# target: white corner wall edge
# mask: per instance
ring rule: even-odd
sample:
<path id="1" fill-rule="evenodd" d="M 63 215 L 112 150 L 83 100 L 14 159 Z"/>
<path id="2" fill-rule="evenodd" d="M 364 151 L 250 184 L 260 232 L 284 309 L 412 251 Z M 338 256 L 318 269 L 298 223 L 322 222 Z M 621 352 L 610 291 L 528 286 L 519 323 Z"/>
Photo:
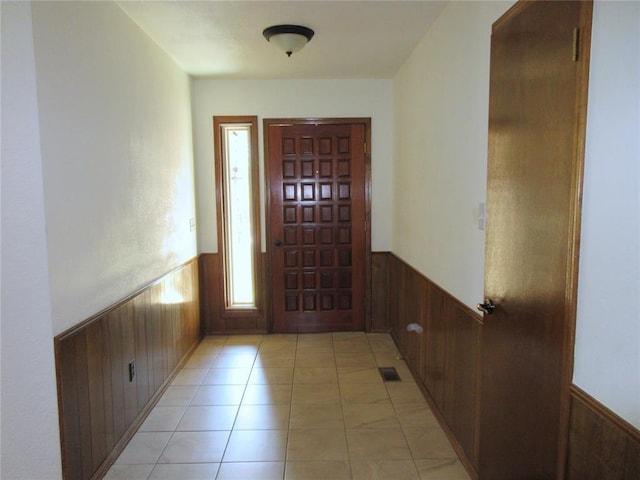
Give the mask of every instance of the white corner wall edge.
<path id="1" fill-rule="evenodd" d="M 2 380 L 0 477 L 8 479 L 61 479 L 61 467 L 56 385 L 55 381 L 52 320 L 49 285 L 42 172 L 36 89 L 36 77 L 32 35 L 31 6 L 30 2 L 2 2 L 0 6 L 2 23 L 2 145 L 1 149 L 2 167 L 2 241 L 1 350 Z"/>
<path id="2" fill-rule="evenodd" d="M 640 428 L 640 95 L 640 2 L 604 2 L 596 1 L 594 5 L 593 29 L 589 87 L 580 263 L 575 352 L 574 383 L 635 427 Z"/>

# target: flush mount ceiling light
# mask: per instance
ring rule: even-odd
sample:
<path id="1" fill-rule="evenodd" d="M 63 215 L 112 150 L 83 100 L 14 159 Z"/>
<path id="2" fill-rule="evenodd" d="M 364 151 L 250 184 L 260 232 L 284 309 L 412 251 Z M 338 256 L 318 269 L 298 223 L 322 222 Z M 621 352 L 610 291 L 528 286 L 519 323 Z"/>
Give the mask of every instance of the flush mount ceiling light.
<path id="1" fill-rule="evenodd" d="M 307 27 L 294 25 L 276 25 L 264 29 L 263 34 L 267 41 L 275 45 L 289 56 L 303 48 L 311 39 L 314 35 L 314 31 Z"/>

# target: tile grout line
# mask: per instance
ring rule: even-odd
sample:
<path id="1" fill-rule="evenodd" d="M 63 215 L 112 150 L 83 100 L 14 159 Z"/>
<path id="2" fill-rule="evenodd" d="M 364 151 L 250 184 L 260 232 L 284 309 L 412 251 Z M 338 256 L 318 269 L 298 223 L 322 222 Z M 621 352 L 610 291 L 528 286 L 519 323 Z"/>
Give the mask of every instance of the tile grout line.
<path id="1" fill-rule="evenodd" d="M 410 443 L 405 431 L 405 429 L 400 420 L 396 404 L 391 398 L 391 394 L 387 386 L 387 382 L 385 380 L 384 384 L 390 399 L 392 407 L 401 429 L 403 437 L 406 443 L 408 449 L 411 456 L 411 460 L 418 478 L 420 478 L 420 474 Z M 406 363 L 404 359 L 398 356 L 398 360 L 401 360 L 403 365 L 406 366 Z M 412 379 L 415 384 L 415 381 L 412 377 Z"/>
<path id="2" fill-rule="evenodd" d="M 234 419 L 231 426 L 225 447 L 221 455 L 217 473 L 216 474 L 216 479 L 219 477 L 222 467 L 227 450 L 236 425 L 242 405 L 242 401 L 246 392 L 247 387 L 249 384 L 255 366 L 258 353 L 264 337 L 260 336 L 260 342 L 256 346 L 256 350 L 254 354 L 254 358 L 250 368 L 249 373 L 244 384 L 243 394 L 242 395 L 239 402 Z M 231 463 L 230 461 L 225 463 Z"/>
<path id="3" fill-rule="evenodd" d="M 187 411 L 190 406 L 192 406 L 192 403 L 195 397 L 202 386 L 203 381 L 206 376 L 206 374 L 196 386 L 197 387 L 193 395 L 190 399 L 188 403 L 184 408 L 184 411 L 180 419 L 176 424 L 168 440 L 157 459 L 147 477 L 147 480 L 153 475 L 153 473 L 158 465 L 169 465 L 172 463 L 170 462 L 166 464 L 158 462 L 164 453 L 178 430 L 177 429 L 180 423 Z M 220 355 L 219 351 L 215 354 L 214 360 Z M 184 365 L 180 371 L 181 374 L 186 368 Z M 226 336 L 224 344 L 228 340 L 228 336 Z M 210 366 L 205 370 L 209 371 L 211 367 Z M 218 473 L 216 472 L 216 478 Z"/>
<path id="4" fill-rule="evenodd" d="M 178 419 L 172 431 L 166 430 L 170 434 L 159 455 L 153 464 L 134 464 L 137 465 L 145 465 L 151 467 L 150 472 L 144 477 L 148 480 L 154 477 L 154 473 L 159 466 L 172 465 L 177 465 L 183 463 L 199 463 L 212 465 L 217 464 L 217 469 L 214 478 L 221 478 L 222 469 L 223 463 L 237 463 L 235 462 L 222 462 L 230 444 L 231 439 L 239 420 L 240 409 L 244 406 L 243 402 L 247 397 L 248 388 L 251 384 L 251 379 L 256 370 L 262 368 L 270 368 L 262 366 L 259 360 L 260 356 L 261 347 L 266 346 L 265 339 L 266 335 L 260 335 L 259 338 L 245 344 L 241 342 L 237 343 L 229 343 L 230 336 L 226 335 L 219 348 L 215 345 L 216 351 L 205 370 L 207 372 L 200 380 L 197 384 L 193 385 L 195 389 L 192 395 L 184 404 L 184 409 Z M 242 385 L 242 393 L 234 403 L 237 402 L 237 406 L 227 439 L 218 462 L 196 461 L 198 462 L 180 462 L 174 463 L 169 461 L 165 463 L 159 463 L 159 462 L 178 430 L 179 426 L 187 412 L 189 408 L 197 406 L 193 404 L 196 397 L 203 387 L 209 386 L 218 387 L 230 387 L 233 385 Z M 251 345 L 253 353 L 253 359 L 250 366 L 248 375 L 242 384 L 203 384 L 204 380 L 211 371 L 216 368 L 235 368 L 231 367 L 216 366 L 215 361 L 225 353 L 224 347 L 233 347 L 234 345 L 239 347 Z M 345 384 L 341 381 L 338 363 L 336 356 L 337 335 L 340 334 L 332 333 L 330 346 L 331 346 L 334 367 L 333 368 L 336 378 L 338 395 L 339 407 L 342 418 L 342 430 L 344 434 L 346 445 L 346 461 L 349 473 L 349 478 L 354 478 L 353 459 L 348 437 L 349 430 L 345 416 L 345 404 L 343 396 L 343 389 L 349 382 L 349 376 Z M 293 402 L 296 372 L 298 369 L 299 354 L 301 355 L 305 352 L 297 350 L 302 346 L 299 335 L 295 334 L 295 341 L 291 342 L 293 345 L 293 367 L 290 380 L 291 388 L 289 394 L 288 409 L 288 422 L 285 434 L 283 466 L 282 475 L 283 480 L 287 477 L 287 462 L 289 459 L 289 443 L 291 439 L 293 412 Z M 404 398 L 404 392 L 400 397 L 396 391 L 396 401 L 394 401 L 389 388 L 388 382 L 383 381 L 384 388 L 392 408 L 392 410 L 400 428 L 413 466 L 413 472 L 418 476 L 415 478 L 422 478 L 417 460 L 445 460 L 439 458 L 415 457 L 412 451 L 411 447 L 405 426 L 400 420 L 399 409 L 402 404 L 408 401 L 408 398 L 417 403 L 411 396 Z M 397 346 L 392 352 L 386 344 L 378 343 L 376 349 L 372 343 L 372 338 L 369 334 L 364 333 L 366 341 L 366 355 L 372 355 L 374 360 L 375 368 L 379 367 L 379 360 L 376 354 L 381 355 L 397 355 Z M 274 460 L 260 460 L 248 459 L 240 463 L 268 462 L 274 462 Z M 324 352 L 324 348 L 311 353 L 311 360 Z M 266 383 L 254 384 L 263 386 L 276 385 L 271 383 L 272 379 L 267 376 Z M 362 366 L 359 362 L 355 362 L 353 367 L 360 368 L 369 368 L 369 364 Z M 369 462 L 376 463 L 375 459 L 363 458 L 361 460 L 367 465 Z M 142 433 L 161 433 L 163 427 L 159 427 L 160 429 Z M 417 383 L 413 377 L 406 381 L 413 385 Z M 276 384 L 280 384 L 282 377 L 275 376 Z M 340 348 L 342 353 L 349 353 L 342 350 L 349 345 L 343 344 Z M 275 403 L 257 403 L 257 405 L 270 405 L 275 406 Z M 257 430 L 280 430 L 277 428 L 265 428 Z M 401 358 L 401 366 L 406 366 L 406 362 Z M 322 385 L 313 383 L 313 379 L 307 383 L 310 385 Z M 306 385 L 305 377 L 300 385 Z M 183 367 L 180 373 L 190 368 Z M 190 386 L 192 385 L 175 385 L 177 387 Z M 272 354 L 278 355 L 278 348 Z M 324 367 L 325 365 L 318 364 L 317 368 Z M 228 405 L 229 401 L 225 400 L 224 405 Z M 453 458 L 446 458 L 446 460 L 457 460 Z M 315 367 L 316 365 L 312 360 L 311 365 Z M 355 380 L 355 384 L 359 384 L 359 380 Z M 317 460 L 305 460 L 304 461 L 311 462 Z M 168 407 L 173 405 L 164 405 L 163 407 Z M 319 425 L 316 429 L 323 429 Z M 301 366 L 299 368 L 312 368 Z M 195 361 L 193 365 L 198 365 Z M 193 430 L 193 432 L 198 431 L 202 430 Z M 214 402 L 214 406 L 218 406 Z"/>
<path id="5" fill-rule="evenodd" d="M 287 462 L 291 429 L 291 420 L 293 408 L 294 378 L 295 379 L 296 364 L 298 352 L 299 340 L 299 336 L 296 332 L 296 337 L 294 353 L 293 366 L 291 380 L 291 392 L 289 398 L 289 419 L 287 427 L 287 439 L 285 443 L 285 449 L 283 463 L 282 480 L 286 479 L 287 469 Z"/>
<path id="6" fill-rule="evenodd" d="M 340 406 L 342 414 L 343 422 L 343 426 L 347 451 L 347 460 L 349 468 L 350 476 L 353 480 L 353 469 L 352 462 L 351 451 L 349 443 L 349 437 L 348 433 L 347 424 L 344 411 L 344 401 L 343 401 L 341 385 L 337 363 L 336 359 L 336 374 L 338 382 L 338 386 Z M 335 341 L 334 343 L 334 360 L 335 358 Z"/>

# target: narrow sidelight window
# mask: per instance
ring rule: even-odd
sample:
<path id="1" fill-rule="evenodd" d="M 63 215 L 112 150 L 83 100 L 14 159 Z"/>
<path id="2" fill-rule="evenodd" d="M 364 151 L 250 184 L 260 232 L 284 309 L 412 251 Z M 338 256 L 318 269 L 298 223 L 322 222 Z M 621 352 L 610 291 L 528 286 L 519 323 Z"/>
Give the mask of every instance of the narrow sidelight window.
<path id="1" fill-rule="evenodd" d="M 254 117 L 214 117 L 214 123 L 216 146 L 216 182 L 218 194 L 218 233 L 219 251 L 222 255 L 224 272 L 223 276 L 225 311 L 257 310 L 259 305 L 257 292 L 260 250 L 258 166 L 256 149 L 257 121 Z"/>

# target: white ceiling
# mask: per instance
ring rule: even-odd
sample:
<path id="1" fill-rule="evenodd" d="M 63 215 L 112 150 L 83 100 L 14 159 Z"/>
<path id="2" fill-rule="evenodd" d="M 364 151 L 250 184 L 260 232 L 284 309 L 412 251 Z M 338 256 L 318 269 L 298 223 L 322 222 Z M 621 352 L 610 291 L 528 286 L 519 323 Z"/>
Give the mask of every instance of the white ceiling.
<path id="1" fill-rule="evenodd" d="M 208 76 L 222 78 L 290 78 L 339 79 L 392 78 L 444 7 L 445 2 L 428 0 L 352 1 L 329 0 L 319 1 L 259 1 L 229 0 L 175 1 L 118 1 L 119 6 L 162 48 L 172 57 L 185 72 L 195 76 Z M 263 29 L 276 24 L 297 24 L 312 28 L 316 35 L 305 48 L 290 58 L 267 42 L 262 35 Z"/>

